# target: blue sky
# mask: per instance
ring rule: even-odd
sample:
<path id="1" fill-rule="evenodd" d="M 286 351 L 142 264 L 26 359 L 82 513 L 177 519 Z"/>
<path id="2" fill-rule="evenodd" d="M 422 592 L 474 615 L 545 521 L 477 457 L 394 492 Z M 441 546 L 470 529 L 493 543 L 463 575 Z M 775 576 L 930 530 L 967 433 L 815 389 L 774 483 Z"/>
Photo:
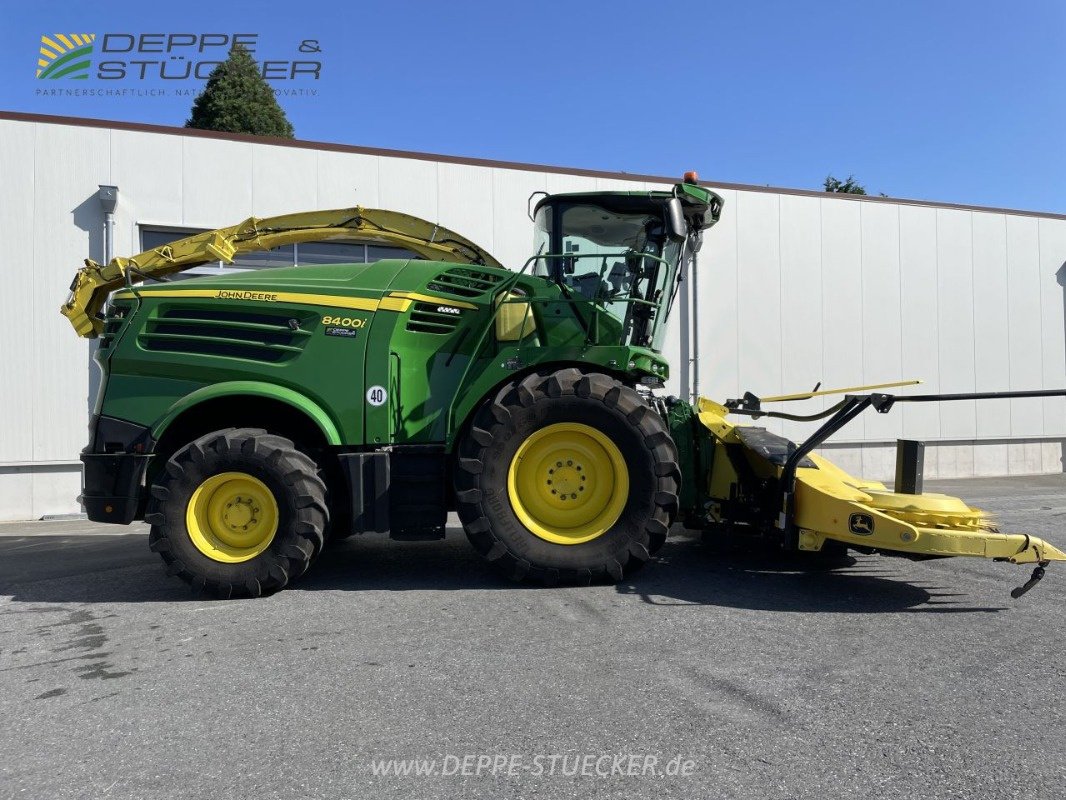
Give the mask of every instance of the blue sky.
<path id="1" fill-rule="evenodd" d="M 871 191 L 895 196 L 1066 213 L 1066 3 L 1056 0 L 1025 2 L 766 2 L 543 0 L 532 3 L 411 2 L 209 3 L 202 0 L 157 4 L 114 1 L 106 3 L 35 3 L 7 6 L 0 28 L 0 109 L 182 125 L 192 101 L 168 87 L 199 88 L 198 81 L 35 80 L 36 51 L 41 33 L 257 33 L 257 57 L 279 60 L 321 58 L 321 76 L 275 83 L 304 93 L 280 99 L 299 138 L 596 169 L 670 175 L 696 168 L 706 180 L 818 189 L 827 174 L 854 175 Z M 88 90 L 126 88 L 128 96 L 39 96 L 41 87 Z M 298 44 L 316 39 L 320 54 L 299 54 Z M 168 95 L 143 97 L 133 93 L 167 86 Z"/>

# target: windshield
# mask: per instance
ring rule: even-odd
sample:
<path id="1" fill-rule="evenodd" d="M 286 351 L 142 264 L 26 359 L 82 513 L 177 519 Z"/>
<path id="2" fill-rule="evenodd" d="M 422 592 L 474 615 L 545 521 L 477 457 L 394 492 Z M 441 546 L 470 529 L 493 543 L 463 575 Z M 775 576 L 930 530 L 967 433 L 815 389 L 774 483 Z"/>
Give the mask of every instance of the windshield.
<path id="1" fill-rule="evenodd" d="M 577 203 L 570 205 L 541 207 L 535 216 L 536 254 L 549 257 L 536 260 L 534 272 L 560 283 L 569 295 L 595 302 L 622 325 L 624 343 L 661 350 L 681 245 L 667 237 L 662 213 L 627 213 L 592 204 Z M 554 217 L 558 221 L 559 231 L 554 230 Z"/>

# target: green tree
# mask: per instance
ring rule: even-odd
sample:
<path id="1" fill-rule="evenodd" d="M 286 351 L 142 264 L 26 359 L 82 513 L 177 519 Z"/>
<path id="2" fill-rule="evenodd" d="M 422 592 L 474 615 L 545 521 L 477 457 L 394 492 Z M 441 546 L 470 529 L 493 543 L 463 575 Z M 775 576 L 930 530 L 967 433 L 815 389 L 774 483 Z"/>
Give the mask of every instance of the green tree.
<path id="1" fill-rule="evenodd" d="M 184 126 L 190 128 L 290 138 L 294 137 L 294 130 L 276 99 L 273 91 L 262 76 L 254 59 L 244 47 L 237 45 L 232 48 L 227 59 L 212 71 L 203 90 L 194 101 L 190 117 Z"/>
<path id="2" fill-rule="evenodd" d="M 849 175 L 844 182 L 830 175 L 825 179 L 824 186 L 824 191 L 832 193 L 845 193 L 861 195 L 866 195 L 867 193 L 864 187 L 855 180 L 853 175 Z"/>

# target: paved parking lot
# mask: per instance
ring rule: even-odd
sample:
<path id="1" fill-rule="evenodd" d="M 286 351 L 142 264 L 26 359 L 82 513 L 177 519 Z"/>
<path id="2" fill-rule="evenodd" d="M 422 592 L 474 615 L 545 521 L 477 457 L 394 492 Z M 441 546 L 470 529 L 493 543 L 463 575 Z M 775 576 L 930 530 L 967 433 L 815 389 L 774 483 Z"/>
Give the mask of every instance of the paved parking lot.
<path id="1" fill-rule="evenodd" d="M 685 532 L 676 533 L 659 560 L 622 587 L 526 589 L 499 579 L 472 553 L 458 527 L 441 543 L 397 543 L 376 537 L 357 538 L 333 547 L 299 586 L 262 601 L 215 601 L 196 597 L 163 573 L 140 525 L 125 530 L 81 522 L 0 524 L 0 797 L 407 798 L 423 797 L 948 798 L 1062 797 L 1066 786 L 1063 641 L 1066 565 L 1053 565 L 1043 583 L 1019 602 L 1008 596 L 1029 569 L 970 560 L 921 562 L 860 556 L 852 566 L 828 574 L 747 559 L 714 560 Z M 1004 527 L 1033 532 L 1066 547 L 1066 475 L 939 483 L 1000 515 Z M 450 775 L 374 775 L 375 761 L 417 758 Z"/>

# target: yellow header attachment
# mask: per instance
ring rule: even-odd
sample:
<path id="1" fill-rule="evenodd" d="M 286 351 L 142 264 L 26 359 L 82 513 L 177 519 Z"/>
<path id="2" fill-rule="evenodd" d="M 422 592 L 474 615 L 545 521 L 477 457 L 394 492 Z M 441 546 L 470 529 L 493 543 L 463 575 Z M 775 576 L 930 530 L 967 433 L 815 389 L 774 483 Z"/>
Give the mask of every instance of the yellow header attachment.
<path id="1" fill-rule="evenodd" d="M 292 243 L 351 238 L 400 246 L 429 259 L 494 267 L 503 267 L 491 254 L 461 235 L 447 228 L 410 215 L 385 210 L 356 208 L 303 212 L 260 219 L 252 217 L 236 225 L 194 235 L 128 258 L 117 257 L 104 266 L 88 259 L 75 275 L 67 302 L 61 308 L 61 313 L 68 318 L 79 336 L 93 339 L 102 332 L 103 322 L 99 315 L 109 294 L 118 288 L 150 278 L 158 278 L 213 261 L 232 263 L 238 254 L 266 250 Z"/>

